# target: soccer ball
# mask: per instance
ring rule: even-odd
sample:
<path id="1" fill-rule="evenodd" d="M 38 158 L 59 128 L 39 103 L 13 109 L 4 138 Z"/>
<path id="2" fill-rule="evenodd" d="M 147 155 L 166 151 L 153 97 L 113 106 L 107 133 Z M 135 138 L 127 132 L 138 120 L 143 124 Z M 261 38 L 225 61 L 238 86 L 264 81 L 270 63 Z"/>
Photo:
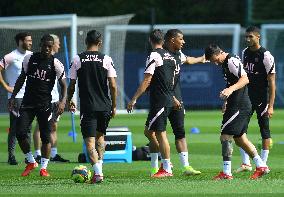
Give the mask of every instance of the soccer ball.
<path id="1" fill-rule="evenodd" d="M 72 171 L 71 178 L 75 183 L 83 183 L 88 182 L 91 178 L 91 171 L 87 169 L 87 167 L 82 165 L 78 165 L 80 166 L 76 166 Z"/>

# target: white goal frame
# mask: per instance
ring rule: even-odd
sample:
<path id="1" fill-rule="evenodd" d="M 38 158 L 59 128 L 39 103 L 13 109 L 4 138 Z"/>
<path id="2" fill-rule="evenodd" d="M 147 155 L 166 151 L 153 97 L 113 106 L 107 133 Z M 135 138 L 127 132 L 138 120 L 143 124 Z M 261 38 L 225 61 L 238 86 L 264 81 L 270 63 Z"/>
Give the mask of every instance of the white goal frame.
<path id="1" fill-rule="evenodd" d="M 240 46 L 240 42 L 241 26 L 238 24 L 162 24 L 160 25 L 154 25 L 153 28 L 156 29 L 166 30 L 176 28 L 174 29 L 179 29 L 183 31 L 184 35 L 232 35 L 232 53 L 239 54 Z M 104 54 L 110 54 L 111 48 L 111 44 L 112 34 L 116 32 L 138 32 L 147 33 L 151 30 L 152 26 L 150 25 L 108 25 L 105 27 L 104 46 Z M 126 95 L 123 88 L 118 88 L 118 89 L 124 100 L 128 101 L 130 100 Z M 121 85 L 124 87 L 124 84 Z"/>

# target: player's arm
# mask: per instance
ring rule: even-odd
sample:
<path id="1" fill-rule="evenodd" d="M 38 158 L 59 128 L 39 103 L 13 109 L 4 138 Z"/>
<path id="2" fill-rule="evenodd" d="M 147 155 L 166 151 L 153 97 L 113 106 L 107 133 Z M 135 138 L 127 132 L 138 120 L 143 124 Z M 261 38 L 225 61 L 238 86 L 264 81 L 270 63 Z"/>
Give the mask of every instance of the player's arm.
<path id="1" fill-rule="evenodd" d="M 23 85 L 25 81 L 26 77 L 26 73 L 23 68 L 22 71 L 18 78 L 16 82 L 11 96 L 8 103 L 8 108 L 10 112 L 13 109 L 14 105 L 14 100 L 18 92 L 19 92 Z"/>
<path id="2" fill-rule="evenodd" d="M 146 90 L 149 86 L 151 82 L 152 76 L 153 75 L 149 73 L 145 73 L 144 75 L 144 79 L 143 80 L 140 84 L 136 92 L 129 103 L 128 103 L 127 107 L 127 111 L 130 112 L 133 110 L 134 105 L 135 105 L 137 100 Z"/>
<path id="3" fill-rule="evenodd" d="M 264 53 L 264 57 L 263 62 L 267 73 L 268 87 L 269 90 L 268 91 L 269 97 L 267 113 L 269 118 L 271 118 L 274 112 L 273 106 L 274 108 L 274 102 L 275 98 L 276 86 L 275 80 L 276 76 L 274 57 L 271 55 L 269 51 L 267 51 Z"/>
<path id="4" fill-rule="evenodd" d="M 54 64 L 55 68 L 56 76 L 58 79 L 61 90 L 61 96 L 58 107 L 58 111 L 57 112 L 59 115 L 63 113 L 64 112 L 65 104 L 66 104 L 67 90 L 66 78 L 64 69 L 64 65 L 56 58 L 54 60 Z"/>
<path id="5" fill-rule="evenodd" d="M 7 92 L 12 93 L 13 91 L 13 87 L 10 87 L 6 82 L 3 77 L 2 73 L 5 69 L 5 65 L 8 65 L 8 61 L 7 63 L 4 57 L 0 62 L 0 83 Z"/>
<path id="6" fill-rule="evenodd" d="M 244 72 L 243 64 L 242 64 L 240 59 L 238 58 L 233 58 L 235 57 L 228 59 L 228 67 L 230 72 L 239 78 L 237 83 L 234 84 L 227 88 L 226 88 L 220 92 L 220 98 L 225 99 L 226 99 L 235 91 L 242 88 L 243 87 L 249 83 L 249 80 L 245 71 Z"/>
<path id="7" fill-rule="evenodd" d="M 193 57 L 187 56 L 185 61 L 184 62 L 184 63 L 189 64 L 206 63 L 204 62 L 206 62 L 205 57 L 205 55 L 198 57 Z"/>
<path id="8" fill-rule="evenodd" d="M 269 118 L 271 118 L 273 114 L 274 110 L 273 108 L 274 104 L 276 88 L 275 78 L 276 76 L 274 72 L 273 74 L 269 74 L 267 77 L 269 90 L 269 103 L 268 103 L 269 105 L 267 113 L 268 113 Z"/>
<path id="9" fill-rule="evenodd" d="M 225 99 L 229 97 L 233 92 L 239 89 L 240 89 L 249 83 L 249 80 L 246 74 L 242 76 L 241 76 L 238 81 L 238 82 L 231 86 L 227 88 L 226 88 L 220 92 L 220 98 Z"/>
<path id="10" fill-rule="evenodd" d="M 58 114 L 62 114 L 64 112 L 65 104 L 66 106 L 67 92 L 67 87 L 66 78 L 62 78 L 58 80 L 59 82 L 60 87 L 61 91 L 61 98 L 59 102 L 58 110 Z"/>
<path id="11" fill-rule="evenodd" d="M 3 77 L 2 72 L 4 70 L 0 64 L 0 83 L 7 92 L 12 93 L 13 91 L 13 87 L 10 87 L 6 82 Z"/>
<path id="12" fill-rule="evenodd" d="M 81 66 L 81 64 L 80 59 L 78 55 L 76 55 L 71 63 L 70 68 L 70 74 L 69 79 L 70 77 L 69 85 L 67 91 L 67 99 L 68 107 L 70 112 L 75 112 L 76 110 L 76 105 L 72 100 L 75 91 L 75 87 L 77 78 L 77 71 Z"/>
<path id="13" fill-rule="evenodd" d="M 70 81 L 67 92 L 68 92 L 67 101 L 69 109 L 69 111 L 74 112 L 76 110 L 76 106 L 74 102 L 72 101 L 73 95 L 75 91 L 76 79 L 70 79 Z"/>
<path id="14" fill-rule="evenodd" d="M 116 82 L 115 77 L 108 77 L 109 87 L 111 97 L 112 103 L 112 112 L 111 116 L 113 119 L 116 114 L 116 106 L 117 90 L 117 86 Z"/>

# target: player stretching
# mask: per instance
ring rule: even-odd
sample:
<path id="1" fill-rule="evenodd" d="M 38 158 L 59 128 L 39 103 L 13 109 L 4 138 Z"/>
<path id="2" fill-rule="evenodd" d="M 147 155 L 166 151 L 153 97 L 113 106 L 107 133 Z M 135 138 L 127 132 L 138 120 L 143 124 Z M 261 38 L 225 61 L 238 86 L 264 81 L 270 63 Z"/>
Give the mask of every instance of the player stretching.
<path id="1" fill-rule="evenodd" d="M 231 171 L 231 160 L 233 149 L 232 140 L 233 138 L 236 144 L 247 152 L 256 164 L 256 169 L 250 179 L 256 179 L 261 177 L 265 174 L 269 173 L 269 169 L 259 156 L 257 151 L 253 144 L 247 139 L 246 133 L 250 116 L 251 106 L 246 86 L 249 82 L 247 75 L 243 68 L 243 65 L 238 57 L 232 55 L 224 52 L 216 45 L 209 45 L 205 50 L 205 57 L 212 62 L 221 66 L 223 71 L 224 77 L 226 81 L 226 88 L 220 92 L 220 98 L 224 99 L 223 112 L 223 119 L 221 129 L 221 134 L 220 139 L 222 147 L 223 165 L 223 171 L 213 178 L 214 180 L 229 179 L 233 179 Z"/>
<path id="2" fill-rule="evenodd" d="M 248 47 L 243 50 L 242 56 L 244 67 L 247 73 L 250 82 L 248 85 L 248 92 L 252 106 L 252 115 L 255 110 L 257 114 L 258 123 L 260 130 L 262 141 L 261 157 L 265 164 L 267 162 L 271 140 L 269 125 L 269 118 L 271 118 L 273 114 L 273 108 L 275 97 L 275 92 L 276 88 L 275 81 L 275 65 L 274 58 L 271 53 L 261 46 L 259 42 L 260 40 L 260 30 L 256 27 L 252 26 L 247 28 L 245 36 L 246 42 Z M 251 171 L 252 169 L 250 162 L 249 157 L 242 148 L 240 150 L 243 162 L 241 166 L 237 170 L 237 172 L 247 171 Z"/>

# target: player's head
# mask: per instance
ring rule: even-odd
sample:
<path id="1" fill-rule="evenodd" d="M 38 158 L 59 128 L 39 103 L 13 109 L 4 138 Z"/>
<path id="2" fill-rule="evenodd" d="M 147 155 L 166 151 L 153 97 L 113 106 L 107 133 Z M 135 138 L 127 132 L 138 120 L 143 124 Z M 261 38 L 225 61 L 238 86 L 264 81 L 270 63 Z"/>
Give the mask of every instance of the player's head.
<path id="1" fill-rule="evenodd" d="M 225 59 L 223 55 L 224 53 L 220 47 L 218 45 L 214 44 L 210 44 L 207 48 L 206 46 L 205 53 L 205 59 L 210 61 L 211 62 L 216 64 L 220 64 L 224 62 L 224 58 Z"/>
<path id="2" fill-rule="evenodd" d="M 52 36 L 54 40 L 53 50 L 52 48 L 53 51 L 53 54 L 58 53 L 58 52 L 60 48 L 60 40 L 58 36 L 54 34 L 50 34 L 50 36 Z"/>
<path id="3" fill-rule="evenodd" d="M 171 29 L 167 31 L 165 35 L 165 39 L 166 47 L 170 50 L 177 51 L 181 50 L 185 42 L 183 38 L 183 34 L 181 30 L 177 29 Z"/>
<path id="4" fill-rule="evenodd" d="M 101 33 L 95 30 L 92 30 L 87 33 L 87 38 L 86 36 L 85 42 L 87 46 L 88 47 L 95 46 L 93 45 L 97 46 L 101 46 L 102 44 L 102 37 Z"/>
<path id="5" fill-rule="evenodd" d="M 153 48 L 153 45 L 163 45 L 164 41 L 164 36 L 163 32 L 159 29 L 155 29 L 150 33 L 149 40 Z"/>
<path id="6" fill-rule="evenodd" d="M 45 57 L 50 57 L 52 55 L 52 51 L 54 43 L 54 40 L 52 36 L 48 34 L 47 34 L 43 36 L 40 41 L 40 46 L 41 54 Z"/>
<path id="7" fill-rule="evenodd" d="M 17 34 L 16 33 L 15 40 L 18 47 L 24 50 L 31 50 L 32 44 L 32 38 L 30 33 L 26 32 L 21 32 Z"/>
<path id="8" fill-rule="evenodd" d="M 246 43 L 248 47 L 258 47 L 260 40 L 260 29 L 258 27 L 254 26 L 251 26 L 246 29 L 245 38 Z"/>

